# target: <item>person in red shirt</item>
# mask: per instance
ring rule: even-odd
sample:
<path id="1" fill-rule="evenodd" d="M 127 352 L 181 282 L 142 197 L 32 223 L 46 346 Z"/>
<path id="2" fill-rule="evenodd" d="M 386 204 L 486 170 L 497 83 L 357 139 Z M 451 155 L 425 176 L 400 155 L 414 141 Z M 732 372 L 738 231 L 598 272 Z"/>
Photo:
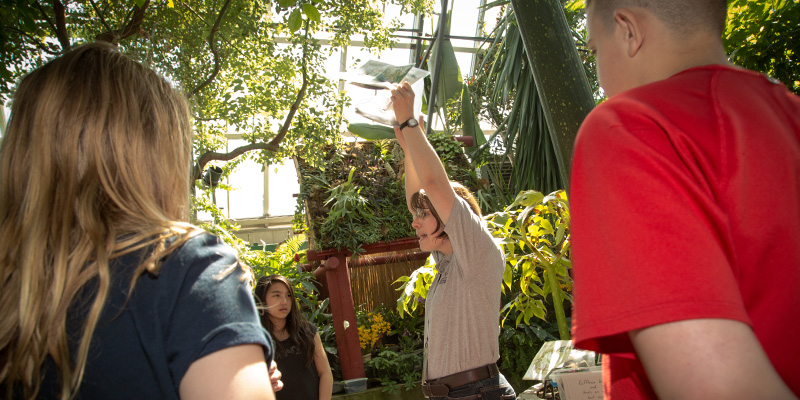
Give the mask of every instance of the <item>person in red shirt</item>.
<path id="1" fill-rule="evenodd" d="M 578 347 L 603 352 L 603 376 L 606 399 L 651 398 L 674 399 L 795 399 L 800 392 L 800 369 L 796 365 L 800 342 L 793 337 L 800 328 L 800 164 L 800 99 L 772 78 L 730 65 L 721 40 L 727 10 L 725 0 L 636 1 L 586 0 L 588 45 L 597 57 L 598 77 L 608 99 L 587 116 L 576 139 L 571 181 L 572 240 L 575 287 L 572 338 Z"/>

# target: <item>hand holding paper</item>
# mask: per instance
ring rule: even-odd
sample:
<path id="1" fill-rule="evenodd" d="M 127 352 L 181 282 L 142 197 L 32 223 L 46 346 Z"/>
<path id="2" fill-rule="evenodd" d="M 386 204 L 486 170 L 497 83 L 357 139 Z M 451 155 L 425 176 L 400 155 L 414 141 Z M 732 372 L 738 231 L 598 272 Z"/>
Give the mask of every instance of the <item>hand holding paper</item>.
<path id="1" fill-rule="evenodd" d="M 414 118 L 414 111 L 413 111 L 415 95 L 411 87 L 408 82 L 404 82 L 400 85 L 395 85 L 391 92 L 391 98 L 393 105 L 394 112 L 397 123 L 400 124 L 411 118 Z"/>
<path id="2" fill-rule="evenodd" d="M 419 84 L 418 90 L 422 90 L 422 83 L 421 79 L 428 75 L 428 71 L 416 68 L 412 65 L 396 66 L 374 60 L 370 60 L 355 70 L 347 72 L 341 75 L 341 79 L 345 80 L 351 85 L 361 88 L 373 90 L 375 95 L 368 100 L 355 106 L 356 113 L 366 118 L 379 123 L 389 125 L 394 125 L 398 124 L 393 111 L 393 106 L 389 91 L 402 82 L 406 82 L 410 85 Z M 421 103 L 418 98 L 415 107 L 418 111 L 421 107 Z"/>

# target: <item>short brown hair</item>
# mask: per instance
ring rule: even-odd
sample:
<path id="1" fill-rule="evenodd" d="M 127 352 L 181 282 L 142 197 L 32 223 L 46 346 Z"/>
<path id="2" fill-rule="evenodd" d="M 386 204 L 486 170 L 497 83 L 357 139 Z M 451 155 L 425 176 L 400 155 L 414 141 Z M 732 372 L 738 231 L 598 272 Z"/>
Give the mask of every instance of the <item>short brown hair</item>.
<path id="1" fill-rule="evenodd" d="M 585 4 L 587 9 L 594 4 L 594 14 L 607 24 L 611 24 L 614 10 L 624 7 L 639 7 L 649 10 L 665 23 L 670 30 L 680 35 L 690 33 L 702 29 L 713 29 L 713 33 L 721 35 L 724 31 L 727 14 L 727 0 L 672 0 L 668 1 L 660 0 L 586 0 Z"/>
<path id="2" fill-rule="evenodd" d="M 429 210 L 436 220 L 437 222 L 436 231 L 438 231 L 444 224 L 424 190 L 420 190 L 412 195 L 410 202 L 410 206 L 414 211 L 425 210 Z M 479 217 L 483 217 L 478 203 L 471 191 L 458 182 L 451 181 L 450 184 L 457 196 L 461 197 L 463 199 L 469 204 L 471 211 Z M 443 231 L 436 238 L 448 238 L 448 235 Z"/>

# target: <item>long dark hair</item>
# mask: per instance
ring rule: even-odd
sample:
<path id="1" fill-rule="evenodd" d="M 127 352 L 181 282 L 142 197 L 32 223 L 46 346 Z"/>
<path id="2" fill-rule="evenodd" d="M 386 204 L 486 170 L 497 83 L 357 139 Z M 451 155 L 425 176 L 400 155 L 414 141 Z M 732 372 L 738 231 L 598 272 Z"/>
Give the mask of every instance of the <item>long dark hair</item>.
<path id="1" fill-rule="evenodd" d="M 286 323 L 285 328 L 289 335 L 289 342 L 297 345 L 305 356 L 305 367 L 310 366 L 314 358 L 314 349 L 315 345 L 314 340 L 315 335 L 311 323 L 307 321 L 298 307 L 298 305 L 291 282 L 285 277 L 281 275 L 271 275 L 259 278 L 255 291 L 256 302 L 258 305 L 262 326 L 274 335 L 274 327 L 266 309 L 266 296 L 270 286 L 276 283 L 280 283 L 286 286 L 289 292 L 292 304 L 291 309 L 286 319 Z M 276 350 L 276 360 L 284 359 L 286 350 L 280 341 L 275 340 Z"/>

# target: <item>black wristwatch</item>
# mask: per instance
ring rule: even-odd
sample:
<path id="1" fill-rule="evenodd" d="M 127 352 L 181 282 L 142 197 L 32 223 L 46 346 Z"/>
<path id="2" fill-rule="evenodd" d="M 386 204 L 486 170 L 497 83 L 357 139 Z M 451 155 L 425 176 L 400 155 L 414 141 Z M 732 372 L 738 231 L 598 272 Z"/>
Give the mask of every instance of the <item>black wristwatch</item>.
<path id="1" fill-rule="evenodd" d="M 410 118 L 406 121 L 401 124 L 400 124 L 399 128 L 401 131 L 406 127 L 416 127 L 420 124 L 418 122 L 414 117 Z"/>

